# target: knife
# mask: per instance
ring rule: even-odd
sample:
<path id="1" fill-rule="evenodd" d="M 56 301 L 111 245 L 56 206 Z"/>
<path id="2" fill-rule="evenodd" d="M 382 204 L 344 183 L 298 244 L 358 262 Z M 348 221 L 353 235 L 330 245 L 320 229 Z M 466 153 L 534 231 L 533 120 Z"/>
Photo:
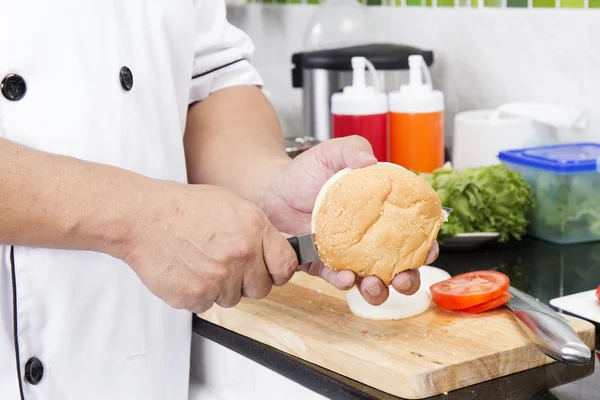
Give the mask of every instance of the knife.
<path id="1" fill-rule="evenodd" d="M 520 326 L 540 351 L 556 361 L 571 365 L 586 365 L 592 361 L 592 352 L 572 328 L 564 317 L 547 306 L 525 293 L 511 286 L 508 291 L 513 297 L 505 304 L 513 313 Z"/>
<path id="2" fill-rule="evenodd" d="M 306 235 L 291 237 L 287 239 L 292 246 L 296 254 L 298 259 L 299 265 L 310 263 L 319 260 L 318 252 L 315 243 L 314 233 L 306 234 Z M 454 210 L 443 206 L 443 210 L 448 214 L 449 214 Z"/>
<path id="3" fill-rule="evenodd" d="M 308 234 L 300 236 L 292 237 L 287 239 L 292 246 L 297 256 L 299 265 L 303 265 L 317 261 L 319 258 L 314 239 L 314 234 Z"/>

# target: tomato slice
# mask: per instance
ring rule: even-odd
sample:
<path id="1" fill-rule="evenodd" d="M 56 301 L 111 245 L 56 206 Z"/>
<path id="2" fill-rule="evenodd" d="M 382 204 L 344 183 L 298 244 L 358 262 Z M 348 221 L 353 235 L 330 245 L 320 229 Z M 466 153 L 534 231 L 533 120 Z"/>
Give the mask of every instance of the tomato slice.
<path id="1" fill-rule="evenodd" d="M 599 285 L 596 291 L 596 296 L 599 301 L 600 301 L 600 285 Z"/>
<path id="2" fill-rule="evenodd" d="M 470 272 L 458 275 L 444 281 L 438 282 L 430 287 L 430 291 L 432 295 L 433 302 L 441 308 L 450 309 L 464 309 L 489 301 L 498 297 L 508 290 L 510 283 L 508 276 L 501 272 L 488 270 Z"/>
<path id="3" fill-rule="evenodd" d="M 464 309 L 458 310 L 460 311 L 474 314 L 479 313 L 493 309 L 499 307 L 505 303 L 513 297 L 510 293 L 506 292 L 498 297 L 486 302 Z"/>

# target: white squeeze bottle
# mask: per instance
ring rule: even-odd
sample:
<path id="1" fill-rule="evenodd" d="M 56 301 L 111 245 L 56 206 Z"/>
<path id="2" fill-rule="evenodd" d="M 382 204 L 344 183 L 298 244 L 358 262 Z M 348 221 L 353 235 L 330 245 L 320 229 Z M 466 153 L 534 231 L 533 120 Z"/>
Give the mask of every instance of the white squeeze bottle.
<path id="1" fill-rule="evenodd" d="M 374 65 L 364 57 L 353 57 L 351 61 L 353 70 L 353 84 L 344 88 L 342 92 L 334 93 L 331 99 L 332 138 L 337 138 L 358 135 L 368 140 L 372 147 L 375 158 L 380 162 L 388 162 L 388 97 L 380 90 L 378 77 Z M 366 85 L 366 79 L 365 66 L 371 72 L 375 87 Z"/>
<path id="2" fill-rule="evenodd" d="M 401 86 L 400 90 L 389 93 L 390 125 L 389 135 L 390 143 L 390 161 L 416 172 L 429 173 L 444 165 L 444 95 L 440 90 L 433 90 L 430 73 L 422 55 L 410 55 L 409 60 L 409 83 Z"/>

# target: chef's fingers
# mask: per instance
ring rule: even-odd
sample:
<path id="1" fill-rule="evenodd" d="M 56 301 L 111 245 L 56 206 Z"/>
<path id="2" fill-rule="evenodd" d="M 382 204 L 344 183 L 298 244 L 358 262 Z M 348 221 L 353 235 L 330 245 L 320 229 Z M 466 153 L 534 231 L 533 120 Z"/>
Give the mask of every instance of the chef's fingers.
<path id="1" fill-rule="evenodd" d="M 207 302 L 202 302 L 200 303 L 188 310 L 189 311 L 196 314 L 201 314 L 209 310 L 214 304 L 214 302 L 210 301 L 205 301 Z"/>
<path id="2" fill-rule="evenodd" d="M 218 295 L 219 291 L 219 286 L 191 270 L 175 268 L 171 265 L 161 263 L 152 268 L 141 268 L 135 271 L 139 277 L 150 289 L 152 293 L 164 300 L 171 307 L 178 310 L 186 310 L 197 313 L 201 313 L 209 309 Z"/>
<path id="3" fill-rule="evenodd" d="M 219 283 L 197 274 L 184 274 L 181 278 L 182 286 L 178 291 L 186 307 L 176 307 L 179 308 L 184 308 L 191 312 L 200 314 L 206 311 L 212 307 L 220 293 L 220 288 Z"/>
<path id="4" fill-rule="evenodd" d="M 315 276 L 321 276 L 323 279 L 328 280 L 322 275 L 323 273 L 322 269 L 325 268 L 322 262 L 320 261 L 316 261 L 311 263 L 300 265 L 298 266 L 298 270 L 303 271 L 310 275 Z"/>
<path id="5" fill-rule="evenodd" d="M 221 290 L 215 301 L 216 304 L 224 308 L 230 308 L 236 306 L 241 299 L 242 293 L 243 271 L 243 265 L 236 266 L 234 265 L 231 269 L 235 269 L 228 274 L 227 273 L 221 285 Z"/>
<path id="6" fill-rule="evenodd" d="M 431 248 L 428 253 L 427 257 L 424 264 L 428 265 L 432 263 L 436 260 L 439 255 L 439 245 L 437 241 L 434 241 L 434 242 Z"/>
<path id="7" fill-rule="evenodd" d="M 319 276 L 323 279 L 331 284 L 335 287 L 340 290 L 347 290 L 351 288 L 354 284 L 356 279 L 356 275 L 352 271 L 344 270 L 336 272 L 326 267 L 321 263 L 319 263 L 321 268 L 319 272 Z"/>
<path id="8" fill-rule="evenodd" d="M 244 274 L 242 286 L 242 296 L 251 299 L 261 299 L 267 296 L 271 291 L 273 283 L 270 275 L 267 269 L 263 267 L 264 268 L 246 268 Z"/>
<path id="9" fill-rule="evenodd" d="M 374 276 L 367 276 L 357 283 L 357 287 L 362 296 L 366 301 L 372 305 L 376 306 L 380 305 L 386 301 L 389 295 L 389 288 L 378 278 Z"/>
<path id="10" fill-rule="evenodd" d="M 302 271 L 310 275 L 321 277 L 321 278 L 335 287 L 339 290 L 348 290 L 354 286 L 356 280 L 356 276 L 352 271 L 346 270 L 336 272 L 326 267 L 320 260 L 312 263 L 306 264 L 299 266 L 298 270 Z"/>
<path id="11" fill-rule="evenodd" d="M 417 292 L 420 286 L 420 274 L 418 270 L 408 270 L 400 273 L 396 275 L 392 281 L 392 285 L 395 290 L 400 293 L 406 295 L 411 295 Z"/>
<path id="12" fill-rule="evenodd" d="M 262 243 L 264 262 L 271 277 L 274 286 L 280 286 L 288 282 L 296 271 L 298 267 L 298 260 L 295 252 L 292 246 L 280 232 L 276 230 L 273 226 L 269 224 L 264 231 Z"/>
<path id="13" fill-rule="evenodd" d="M 315 147 L 315 154 L 319 162 L 328 168 L 331 174 L 333 174 L 347 167 L 354 169 L 366 167 L 377 163 L 377 159 L 374 157 L 372 148 L 369 142 L 361 136 L 350 136 L 349 137 L 339 138 L 327 140 Z"/>

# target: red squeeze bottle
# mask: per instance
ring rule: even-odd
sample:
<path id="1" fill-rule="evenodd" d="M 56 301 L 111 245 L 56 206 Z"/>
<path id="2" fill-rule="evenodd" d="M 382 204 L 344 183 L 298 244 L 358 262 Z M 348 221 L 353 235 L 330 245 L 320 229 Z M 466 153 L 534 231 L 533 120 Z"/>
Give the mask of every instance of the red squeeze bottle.
<path id="1" fill-rule="evenodd" d="M 379 85 L 375 69 L 371 63 L 364 57 L 352 57 L 353 75 L 353 85 L 345 87 L 342 92 L 333 94 L 331 102 L 332 138 L 338 138 L 357 135 L 367 139 L 373 148 L 374 155 L 379 162 L 387 162 L 389 158 L 388 141 L 388 100 L 386 94 L 379 91 Z M 368 67 L 371 72 L 377 88 L 366 86 L 365 67 Z"/>

